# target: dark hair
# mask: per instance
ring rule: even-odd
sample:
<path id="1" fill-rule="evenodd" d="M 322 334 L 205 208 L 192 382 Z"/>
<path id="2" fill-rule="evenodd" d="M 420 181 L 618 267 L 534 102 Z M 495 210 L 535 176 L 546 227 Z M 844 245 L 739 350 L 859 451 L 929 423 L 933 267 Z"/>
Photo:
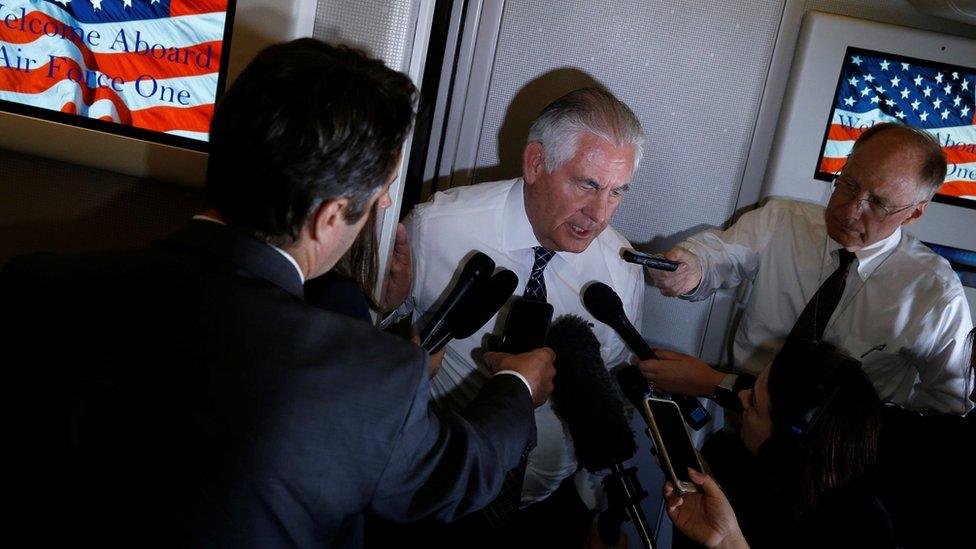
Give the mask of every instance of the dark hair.
<path id="1" fill-rule="evenodd" d="M 853 157 L 856 151 L 867 142 L 877 136 L 887 132 L 896 131 L 902 135 L 906 145 L 916 148 L 921 156 L 921 161 L 917 177 L 917 196 L 920 201 L 930 200 L 944 182 L 947 170 L 947 166 L 943 150 L 937 139 L 927 132 L 921 129 L 901 123 L 886 122 L 876 124 L 868 129 L 855 141 L 850 156 Z"/>
<path id="2" fill-rule="evenodd" d="M 249 64 L 217 104 L 210 131 L 211 149 L 206 180 L 206 194 L 211 206 L 220 211 L 233 226 L 272 243 L 285 244 L 296 240 L 310 213 L 324 201 L 345 197 L 351 201 L 344 217 L 350 225 L 360 219 L 371 196 L 384 185 L 396 165 L 401 147 L 413 121 L 416 90 L 407 76 L 387 68 L 381 60 L 371 59 L 364 53 L 344 46 L 331 46 L 310 37 L 267 47 Z"/>
<path id="3" fill-rule="evenodd" d="M 874 387 L 861 371 L 859 362 L 836 352 L 828 345 L 820 344 L 815 346 L 787 345 L 777 356 L 771 367 L 768 379 L 773 432 L 763 449 L 783 488 L 789 492 L 800 514 L 815 508 L 823 496 L 834 490 L 848 486 L 863 478 L 876 461 L 881 418 L 881 404 Z"/>
<path id="4" fill-rule="evenodd" d="M 349 249 L 333 268 L 337 273 L 353 282 L 362 292 L 370 308 L 378 311 L 380 307 L 375 298 L 375 291 L 378 278 L 378 248 L 377 222 L 378 214 L 376 206 L 369 211 L 369 217 L 362 231 L 359 232 L 355 240 Z"/>

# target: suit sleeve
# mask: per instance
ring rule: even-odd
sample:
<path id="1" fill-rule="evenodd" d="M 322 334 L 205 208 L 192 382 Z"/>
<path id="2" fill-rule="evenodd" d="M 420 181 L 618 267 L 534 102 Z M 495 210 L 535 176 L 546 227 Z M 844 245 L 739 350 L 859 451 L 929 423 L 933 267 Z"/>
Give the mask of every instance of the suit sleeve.
<path id="1" fill-rule="evenodd" d="M 430 401 L 430 387 L 425 375 L 419 384 L 401 431 L 371 500 L 370 512 L 391 521 L 402 522 L 430 519 L 446 522 L 454 520 L 489 503 L 499 493 L 506 471 L 517 466 L 525 449 L 536 436 L 532 402 L 525 384 L 515 376 L 494 376 L 462 413 L 446 412 Z"/>

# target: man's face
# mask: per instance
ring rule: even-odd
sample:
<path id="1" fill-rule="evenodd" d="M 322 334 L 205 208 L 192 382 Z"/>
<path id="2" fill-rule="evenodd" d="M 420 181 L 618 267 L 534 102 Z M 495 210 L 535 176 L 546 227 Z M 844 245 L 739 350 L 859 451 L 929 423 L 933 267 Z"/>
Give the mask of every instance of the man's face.
<path id="1" fill-rule="evenodd" d="M 837 180 L 824 214 L 828 235 L 851 252 L 887 238 L 900 226 L 915 222 L 922 214 L 928 202 L 917 203 L 919 155 L 903 146 L 901 132 L 891 131 L 876 136 L 859 148 L 856 154 L 851 156 Z M 885 215 L 884 208 L 891 212 Z"/>
<path id="2" fill-rule="evenodd" d="M 530 223 L 540 244 L 553 251 L 582 252 L 606 228 L 628 187 L 634 167 L 634 146 L 619 147 L 585 131 L 578 139 L 575 155 L 548 174 L 545 169 L 545 152 L 539 142 L 528 143 L 524 153 L 525 206 Z"/>

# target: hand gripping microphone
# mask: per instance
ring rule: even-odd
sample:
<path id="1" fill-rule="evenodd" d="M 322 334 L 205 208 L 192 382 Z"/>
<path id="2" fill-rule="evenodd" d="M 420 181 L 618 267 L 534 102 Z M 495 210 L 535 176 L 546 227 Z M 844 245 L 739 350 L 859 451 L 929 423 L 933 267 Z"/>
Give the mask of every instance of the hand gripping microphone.
<path id="1" fill-rule="evenodd" d="M 596 282 L 589 285 L 583 292 L 583 302 L 588 311 L 598 320 L 610 326 L 621 337 L 631 350 L 640 360 L 657 359 L 657 356 L 626 316 L 619 296 L 606 284 Z M 687 424 L 696 431 L 705 426 L 711 419 L 710 415 L 696 398 L 682 395 L 673 395 L 673 399 L 678 405 Z M 644 387 L 648 384 L 643 380 L 643 376 L 635 366 L 626 366 L 620 369 L 632 369 L 636 374 L 625 374 L 636 383 L 636 376 L 640 376 Z"/>
<path id="2" fill-rule="evenodd" d="M 447 316 L 441 330 L 436 331 L 429 340 L 431 347 L 423 347 L 430 354 L 436 353 L 452 339 L 464 339 L 471 336 L 495 315 L 513 294 L 518 284 L 518 277 L 511 270 L 503 269 L 464 295 L 461 300 Z"/>
<path id="3" fill-rule="evenodd" d="M 490 277 L 495 267 L 494 261 L 483 252 L 476 252 L 467 262 L 459 275 L 456 283 L 446 298 L 432 316 L 428 323 L 420 333 L 421 345 L 424 349 L 431 349 L 436 342 L 443 336 L 437 334 L 443 327 L 448 316 L 466 294 Z"/>
<path id="4" fill-rule="evenodd" d="M 551 396 L 553 409 L 568 427 L 579 463 L 592 473 L 610 468 L 610 473 L 603 480 L 607 492 L 609 507 L 598 519 L 598 531 L 603 542 L 614 547 L 619 541 L 621 523 L 628 514 L 646 547 L 652 547 L 653 538 L 639 503 L 647 494 L 640 486 L 635 467 L 626 468 L 623 463 L 635 455 L 636 449 L 633 433 L 623 411 L 623 406 L 600 355 L 600 344 L 587 322 L 576 315 L 566 315 L 557 319 L 550 327 L 546 343 L 555 353 L 555 364 L 558 374 L 554 380 L 554 389 Z"/>

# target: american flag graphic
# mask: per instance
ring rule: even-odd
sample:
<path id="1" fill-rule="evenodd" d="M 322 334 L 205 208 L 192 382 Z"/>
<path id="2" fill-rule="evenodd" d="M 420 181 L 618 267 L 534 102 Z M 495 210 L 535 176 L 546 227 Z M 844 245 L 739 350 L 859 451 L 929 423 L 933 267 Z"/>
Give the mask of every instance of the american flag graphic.
<path id="1" fill-rule="evenodd" d="M 0 101 L 58 111 L 206 142 L 216 97 L 229 0 L 0 0 Z"/>
<path id="2" fill-rule="evenodd" d="M 941 195 L 976 201 L 976 69 L 952 66 L 849 47 L 846 54 L 818 171 L 823 174 L 836 174 L 841 170 L 855 141 L 866 129 L 879 122 L 902 122 L 926 130 L 942 144 L 948 165 L 946 180 L 939 191 Z"/>

